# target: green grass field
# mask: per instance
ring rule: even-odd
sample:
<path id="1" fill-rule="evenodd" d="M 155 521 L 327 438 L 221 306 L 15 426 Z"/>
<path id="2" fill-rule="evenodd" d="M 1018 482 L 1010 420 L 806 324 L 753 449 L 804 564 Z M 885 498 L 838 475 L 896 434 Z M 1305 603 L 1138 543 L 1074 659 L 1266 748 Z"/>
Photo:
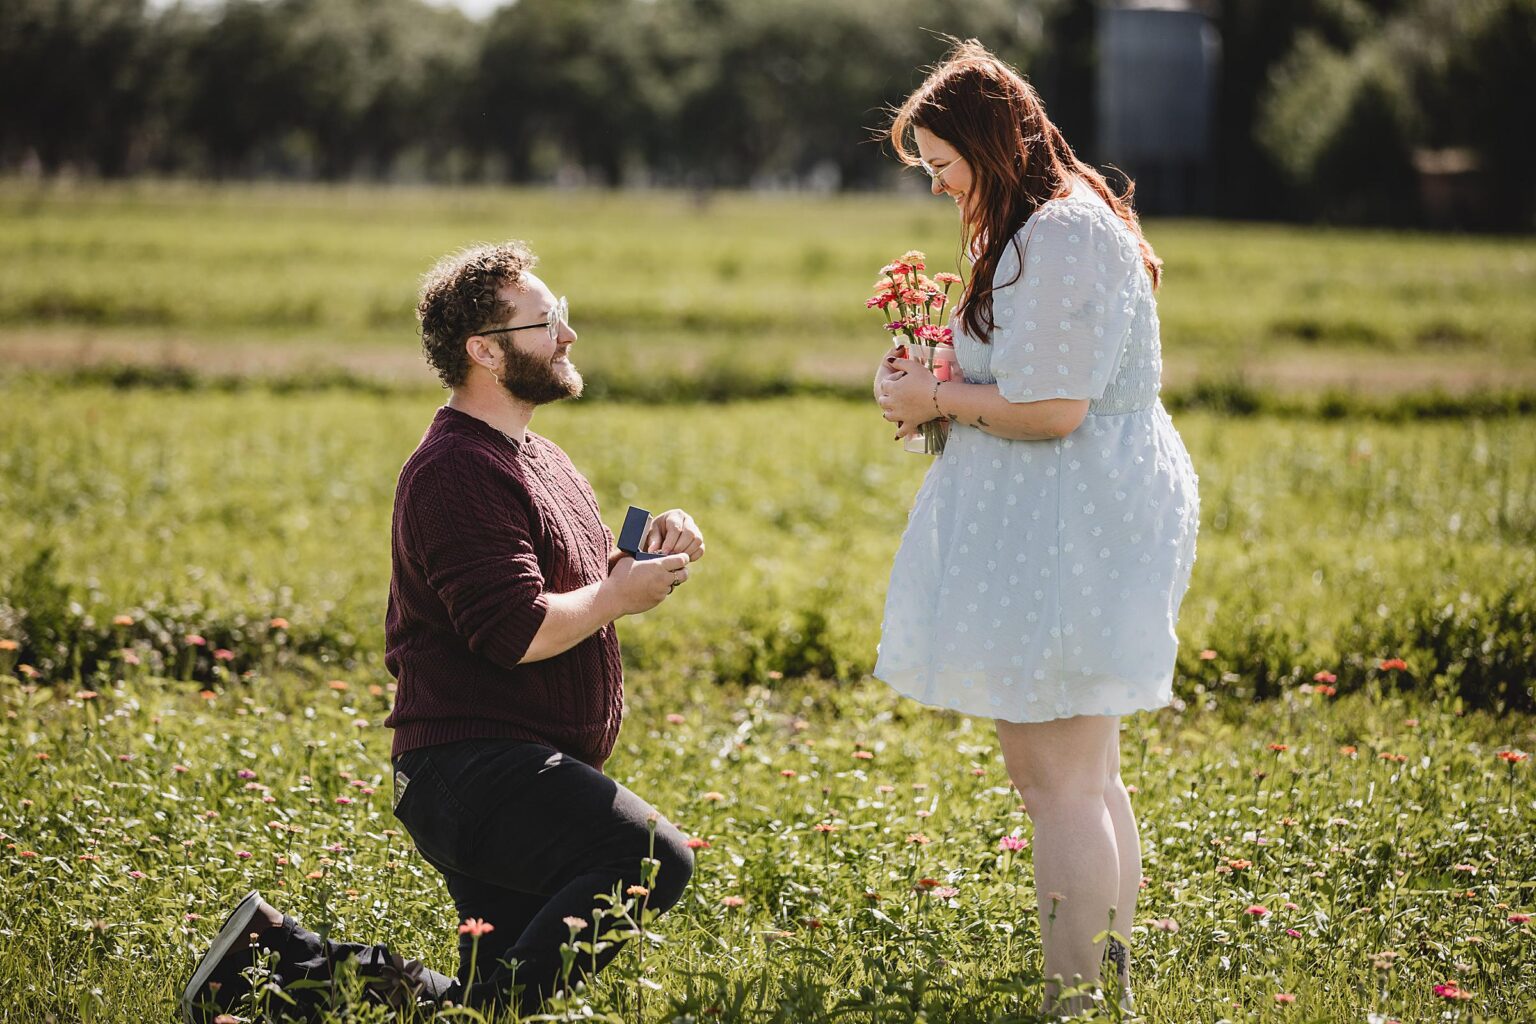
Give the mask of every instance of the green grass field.
<path id="1" fill-rule="evenodd" d="M 152 185 L 43 190 L 0 184 L 0 924 L 0 1022 L 159 1021 L 230 899 L 255 886 L 311 925 L 453 966 L 452 904 L 389 814 L 388 680 L 380 651 L 394 477 L 440 401 L 415 351 L 410 313 L 416 278 L 437 254 L 472 239 L 529 238 L 583 333 L 574 358 L 608 392 L 638 399 L 654 377 L 697 395 L 761 393 L 783 375 L 854 391 L 884 342 L 862 299 L 873 267 L 912 245 L 952 251 L 952 211 L 916 197 L 769 198 Z M 1536 388 L 1536 242 L 1155 222 L 1148 230 L 1169 264 L 1162 323 L 1173 376 L 1222 388 L 1234 375 L 1286 394 L 1333 388 L 1326 416 L 1187 412 L 1175 415 L 1200 475 L 1203 517 L 1194 579 L 1183 609 L 1175 707 L 1126 721 L 1121 748 L 1143 830 L 1146 883 L 1130 929 L 1144 1022 L 1521 1022 L 1536 1019 L 1536 993 L 1519 969 L 1536 937 L 1536 799 L 1526 752 L 1536 747 L 1536 418 L 1459 400 L 1427 418 L 1351 415 L 1395 391 Z M 611 526 L 627 504 L 690 509 L 710 540 L 691 582 L 659 610 L 621 622 L 630 712 L 610 770 L 706 845 L 686 901 L 554 1018 L 618 1022 L 1029 1022 L 1042 992 L 1030 858 L 1000 850 L 1002 836 L 1031 834 L 986 722 L 920 708 L 869 679 L 890 561 L 927 459 L 899 452 L 871 402 L 807 395 L 727 403 L 582 401 L 541 410 L 533 426 L 563 445 L 590 478 Z M 88 362 L 143 364 L 150 387 L 91 385 Z M 310 391 L 294 387 L 324 367 L 357 375 Z M 328 1024 L 383 1020 L 355 1006 Z"/>
<path id="2" fill-rule="evenodd" d="M 927 251 L 936 270 L 959 262 L 953 207 L 927 196 L 805 197 L 435 189 L 216 187 L 174 184 L 45 188 L 0 182 L 0 350 L 9 365 L 76 365 L 84 361 L 176 362 L 229 372 L 294 373 L 325 365 L 393 379 L 428 379 L 416 356 L 412 311 L 418 278 L 439 255 L 474 241 L 524 237 L 542 256 L 545 277 L 571 300 L 585 366 L 600 379 L 728 367 L 750 374 L 789 372 L 805 380 L 862 380 L 884 345 L 877 318 L 860 304 L 879 265 L 914 245 Z M 1242 376 L 1287 390 L 1352 385 L 1363 391 L 1536 384 L 1536 241 L 1154 220 L 1146 230 L 1168 266 L 1160 307 L 1171 382 Z"/>

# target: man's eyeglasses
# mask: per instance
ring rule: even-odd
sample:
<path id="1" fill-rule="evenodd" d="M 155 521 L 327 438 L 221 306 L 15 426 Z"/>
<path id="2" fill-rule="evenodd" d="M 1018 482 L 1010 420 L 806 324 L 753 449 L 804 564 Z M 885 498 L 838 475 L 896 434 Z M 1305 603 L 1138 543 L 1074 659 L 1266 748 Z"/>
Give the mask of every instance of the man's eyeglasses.
<path id="1" fill-rule="evenodd" d="M 544 322 L 484 330 L 475 333 L 485 335 L 513 332 L 526 329 L 546 327 L 550 340 L 558 343 L 560 331 L 569 324 L 569 308 L 566 298 L 561 296 L 551 311 L 548 320 Z"/>

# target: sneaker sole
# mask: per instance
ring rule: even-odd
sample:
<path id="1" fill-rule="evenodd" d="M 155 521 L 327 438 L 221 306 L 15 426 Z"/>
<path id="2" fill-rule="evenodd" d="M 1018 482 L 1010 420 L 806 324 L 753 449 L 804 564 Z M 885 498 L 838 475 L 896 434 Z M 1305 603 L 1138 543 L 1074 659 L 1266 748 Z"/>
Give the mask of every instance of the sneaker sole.
<path id="1" fill-rule="evenodd" d="M 198 995 L 218 965 L 234 947 L 236 942 L 249 934 L 260 902 L 259 892 L 253 890 L 247 894 L 226 919 L 221 929 L 193 973 L 181 996 L 180 1004 L 185 1024 L 200 1024 L 196 1015 Z"/>

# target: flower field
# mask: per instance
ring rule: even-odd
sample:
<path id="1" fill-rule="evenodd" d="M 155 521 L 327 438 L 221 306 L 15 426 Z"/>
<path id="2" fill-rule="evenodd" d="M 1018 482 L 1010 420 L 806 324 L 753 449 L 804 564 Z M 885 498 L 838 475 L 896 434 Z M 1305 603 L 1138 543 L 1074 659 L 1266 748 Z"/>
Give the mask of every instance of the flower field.
<path id="1" fill-rule="evenodd" d="M 0 387 L 0 912 L 0 1020 L 159 1021 L 231 899 L 255 886 L 317 931 L 390 944 L 451 969 L 456 925 L 439 880 L 391 819 L 385 716 L 391 695 L 379 652 L 393 478 L 438 401 L 428 393 L 119 390 L 14 383 Z M 1536 1017 L 1536 991 L 1516 966 L 1530 957 L 1536 901 L 1532 585 L 1536 578 L 1536 466 L 1528 418 L 1454 419 L 1426 424 L 1190 415 L 1178 419 L 1200 473 L 1205 521 L 1183 624 L 1177 707 L 1126 722 L 1123 760 L 1142 824 L 1146 880 L 1132 930 L 1138 1007 L 1147 1021 L 1523 1021 Z M 899 452 L 870 403 L 789 399 L 718 406 L 575 404 L 541 412 L 534 423 L 588 471 L 611 526 L 628 503 L 689 508 L 709 537 L 709 555 L 673 601 L 620 627 L 629 669 L 630 715 L 610 770 L 699 840 L 689 896 L 562 1014 L 623 1021 L 1029 1021 L 1040 996 L 1027 821 L 1008 785 L 989 724 L 918 708 L 868 680 L 886 570 L 925 460 Z"/>

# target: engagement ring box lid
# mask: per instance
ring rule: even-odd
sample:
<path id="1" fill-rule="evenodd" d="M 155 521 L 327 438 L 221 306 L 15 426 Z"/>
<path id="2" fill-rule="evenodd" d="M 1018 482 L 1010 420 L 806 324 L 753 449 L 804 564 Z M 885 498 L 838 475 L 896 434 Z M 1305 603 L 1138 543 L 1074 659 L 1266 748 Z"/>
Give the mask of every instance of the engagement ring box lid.
<path id="1" fill-rule="evenodd" d="M 637 560 L 649 560 L 666 557 L 662 554 L 642 551 L 640 545 L 646 529 L 651 519 L 650 511 L 630 505 L 617 541 L 617 546 L 620 551 Z"/>

